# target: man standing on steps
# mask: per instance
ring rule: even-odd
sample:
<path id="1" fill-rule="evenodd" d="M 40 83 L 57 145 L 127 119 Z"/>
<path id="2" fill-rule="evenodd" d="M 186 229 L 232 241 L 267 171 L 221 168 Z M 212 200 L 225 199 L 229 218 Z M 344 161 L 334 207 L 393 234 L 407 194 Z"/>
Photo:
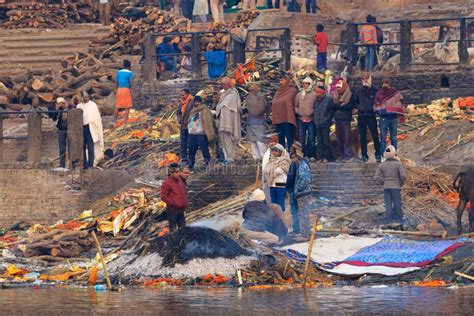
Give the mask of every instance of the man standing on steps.
<path id="1" fill-rule="evenodd" d="M 376 115 L 374 109 L 374 104 L 375 96 L 377 91 L 372 85 L 372 79 L 370 73 L 366 72 L 361 75 L 362 83 L 362 87 L 355 92 L 354 101 L 355 106 L 358 110 L 358 127 L 361 149 L 361 157 L 364 162 L 368 162 L 367 143 L 367 128 L 370 132 L 374 143 L 375 157 L 377 162 L 381 162 L 380 142 L 378 133 Z"/>
<path id="2" fill-rule="evenodd" d="M 314 104 L 314 122 L 316 130 L 317 143 L 317 147 L 320 153 L 320 158 L 325 162 L 334 160 L 331 150 L 329 139 L 330 128 L 333 119 L 335 106 L 332 98 L 326 94 L 326 91 L 321 87 L 316 87 L 316 94 L 317 98 Z"/>
<path id="3" fill-rule="evenodd" d="M 316 100 L 316 94 L 313 85 L 313 81 L 309 76 L 303 80 L 303 89 L 295 96 L 295 111 L 298 117 L 299 137 L 300 144 L 302 145 L 305 157 L 316 158 L 315 132 L 315 128 L 313 120 L 314 114 L 314 104 Z"/>
<path id="4" fill-rule="evenodd" d="M 166 211 L 168 219 L 170 233 L 175 231 L 177 226 L 179 228 L 184 227 L 186 223 L 185 216 L 185 211 L 188 206 L 188 198 L 186 186 L 183 180 L 181 171 L 177 164 L 171 164 L 168 169 L 168 177 L 162 185 L 160 195 L 162 201 L 167 204 Z"/>
<path id="5" fill-rule="evenodd" d="M 393 87 L 389 79 L 384 79 L 382 82 L 382 87 L 375 96 L 374 101 L 374 110 L 378 112 L 380 116 L 379 124 L 380 130 L 380 142 L 381 152 L 385 153 L 387 130 L 389 130 L 390 134 L 390 144 L 394 146 L 397 150 L 397 138 L 398 116 L 399 114 L 403 114 L 404 110 L 402 103 L 403 98 L 401 94 L 397 89 Z"/>
<path id="6" fill-rule="evenodd" d="M 181 100 L 178 107 L 177 116 L 178 122 L 180 125 L 180 154 L 182 163 L 187 162 L 188 158 L 188 142 L 189 144 L 188 135 L 188 130 L 189 114 L 193 107 L 193 97 L 191 94 L 189 89 L 182 89 L 180 92 L 180 98 Z"/>
<path id="7" fill-rule="evenodd" d="M 123 60 L 123 68 L 118 71 L 116 77 L 117 86 L 116 105 L 114 111 L 114 126 L 117 122 L 118 114 L 121 109 L 125 112 L 123 116 L 123 125 L 126 125 L 128 120 L 130 110 L 133 104 L 132 101 L 131 89 L 133 80 L 134 78 L 134 74 L 131 70 L 131 62 L 128 60 Z"/>
<path id="8" fill-rule="evenodd" d="M 390 144 L 383 155 L 387 159 L 377 167 L 374 179 L 376 182 L 383 183 L 386 218 L 388 224 L 403 224 L 403 217 L 401 195 L 401 188 L 405 179 L 405 172 L 400 160 L 396 155 L 396 148 Z"/>
<path id="9" fill-rule="evenodd" d="M 93 168 L 95 159 L 99 159 L 102 157 L 104 145 L 103 130 L 101 116 L 97 104 L 90 100 L 89 94 L 85 91 L 81 91 L 82 98 L 82 102 L 76 106 L 77 108 L 83 110 L 83 133 L 84 141 L 83 145 L 84 165 L 84 169 Z"/>
<path id="10" fill-rule="evenodd" d="M 235 159 L 236 148 L 241 138 L 241 118 L 240 120 L 241 103 L 239 94 L 236 88 L 234 87 L 231 79 L 227 77 L 222 79 L 222 83 L 224 90 L 216 107 L 216 115 L 218 123 L 217 125 L 220 145 L 222 146 L 224 152 L 226 163 L 233 163 Z"/>
<path id="11" fill-rule="evenodd" d="M 63 97 L 58 97 L 56 103 L 56 111 L 65 111 L 67 112 L 52 113 L 51 115 L 54 121 L 58 120 L 57 121 L 58 136 L 59 154 L 60 161 L 59 168 L 65 168 L 66 156 L 66 151 L 68 142 L 67 139 L 67 118 L 68 114 L 69 106 L 67 102 Z"/>

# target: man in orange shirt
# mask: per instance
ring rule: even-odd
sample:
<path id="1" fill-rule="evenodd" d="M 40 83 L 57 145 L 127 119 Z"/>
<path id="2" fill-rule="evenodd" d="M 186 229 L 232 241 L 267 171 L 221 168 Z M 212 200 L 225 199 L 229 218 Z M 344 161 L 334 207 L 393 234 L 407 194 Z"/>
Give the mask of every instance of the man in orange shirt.
<path id="1" fill-rule="evenodd" d="M 359 36 L 360 40 L 365 46 L 367 50 L 365 60 L 365 68 L 368 72 L 372 71 L 376 63 L 376 50 L 378 42 L 377 28 L 372 24 L 368 25 L 364 25 L 360 27 Z M 366 17 L 367 23 L 374 23 L 374 16 L 370 15 Z"/>
<path id="2" fill-rule="evenodd" d="M 324 73 L 327 68 L 327 52 L 328 40 L 327 36 L 324 32 L 324 27 L 322 24 L 318 24 L 316 28 L 317 32 L 314 38 L 314 44 L 316 45 L 317 49 L 317 71 Z"/>

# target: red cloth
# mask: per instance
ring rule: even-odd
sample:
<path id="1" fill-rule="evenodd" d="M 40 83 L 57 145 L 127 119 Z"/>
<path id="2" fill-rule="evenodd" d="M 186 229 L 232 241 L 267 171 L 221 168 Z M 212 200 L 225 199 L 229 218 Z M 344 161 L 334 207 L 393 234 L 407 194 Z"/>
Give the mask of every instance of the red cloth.
<path id="1" fill-rule="evenodd" d="M 168 207 L 179 209 L 183 209 L 187 208 L 188 204 L 188 199 L 186 187 L 184 181 L 180 178 L 177 179 L 170 176 L 165 180 L 162 186 L 160 195 L 162 201 L 166 203 Z"/>
<path id="2" fill-rule="evenodd" d="M 317 45 L 317 52 L 320 53 L 327 53 L 328 39 L 325 33 L 323 32 L 317 32 L 314 38 L 314 44 Z"/>

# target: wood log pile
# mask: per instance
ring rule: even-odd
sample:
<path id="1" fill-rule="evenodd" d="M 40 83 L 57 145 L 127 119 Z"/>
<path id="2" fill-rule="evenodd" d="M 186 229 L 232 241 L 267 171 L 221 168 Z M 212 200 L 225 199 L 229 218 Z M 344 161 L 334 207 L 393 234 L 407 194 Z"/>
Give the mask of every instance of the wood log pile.
<path id="1" fill-rule="evenodd" d="M 207 31 L 214 32 L 229 32 L 235 29 L 244 29 L 248 27 L 259 14 L 259 11 L 246 11 L 237 16 L 235 20 L 230 22 L 216 23 L 211 26 Z M 201 49 L 205 51 L 209 44 L 212 44 L 218 47 L 218 48 L 225 49 L 230 41 L 230 37 L 229 33 L 206 33 L 201 36 Z"/>
<path id="2" fill-rule="evenodd" d="M 18 247 L 26 258 L 37 257 L 46 261 L 62 261 L 62 258 L 75 258 L 80 257 L 82 253 L 87 252 L 90 248 L 95 247 L 89 231 L 72 231 L 55 229 L 49 232 L 37 235 L 29 239 L 25 239 Z"/>
<path id="3" fill-rule="evenodd" d="M 146 33 L 163 33 L 184 32 L 188 31 L 191 23 L 191 21 L 181 17 L 176 16 L 174 13 L 158 9 L 160 8 L 149 7 L 143 8 L 146 15 L 146 17 L 134 20 L 121 17 L 117 18 L 111 27 L 112 33 L 110 36 L 103 38 L 97 42 L 107 45 L 112 45 L 114 50 L 119 49 L 122 54 L 138 54 L 142 52 L 140 45 L 145 37 Z"/>
<path id="4" fill-rule="evenodd" d="M 110 114 L 113 109 L 113 105 L 115 85 L 112 81 L 116 71 L 121 67 L 122 64 L 111 58 L 105 58 L 100 60 L 89 54 L 79 53 L 73 56 L 66 57 L 62 62 L 63 69 L 59 71 L 43 70 L 28 70 L 13 76 L 4 76 L 0 77 L 0 106 L 8 110 L 26 110 L 32 107 L 34 108 L 53 109 L 56 98 L 61 97 L 65 98 L 72 104 L 77 104 L 79 100 L 78 97 L 81 91 L 87 91 L 98 105 L 103 114 Z"/>
<path id="5" fill-rule="evenodd" d="M 0 18 L 3 22 L 2 27 L 7 29 L 24 28 L 64 28 L 67 23 L 93 23 L 98 22 L 98 15 L 96 9 L 89 4 L 88 1 L 48 1 L 53 3 L 31 1 L 33 2 L 15 2 L 0 5 Z"/>

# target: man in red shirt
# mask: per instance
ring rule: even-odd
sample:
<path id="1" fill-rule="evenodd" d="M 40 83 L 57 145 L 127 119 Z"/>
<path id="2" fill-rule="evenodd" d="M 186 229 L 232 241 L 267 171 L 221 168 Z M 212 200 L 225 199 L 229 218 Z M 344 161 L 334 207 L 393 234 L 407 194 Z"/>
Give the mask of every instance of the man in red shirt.
<path id="1" fill-rule="evenodd" d="M 327 36 L 324 32 L 324 27 L 322 24 L 318 24 L 316 28 L 317 32 L 314 38 L 314 44 L 316 45 L 317 49 L 317 71 L 323 73 L 327 68 L 327 52 L 328 40 Z"/>
<path id="2" fill-rule="evenodd" d="M 169 176 L 162 185 L 161 190 L 161 200 L 167 204 L 166 210 L 169 224 L 169 231 L 171 232 L 175 231 L 176 227 L 180 228 L 185 226 L 185 210 L 188 206 L 188 197 L 185 183 L 178 165 L 172 163 L 169 167 Z"/>

